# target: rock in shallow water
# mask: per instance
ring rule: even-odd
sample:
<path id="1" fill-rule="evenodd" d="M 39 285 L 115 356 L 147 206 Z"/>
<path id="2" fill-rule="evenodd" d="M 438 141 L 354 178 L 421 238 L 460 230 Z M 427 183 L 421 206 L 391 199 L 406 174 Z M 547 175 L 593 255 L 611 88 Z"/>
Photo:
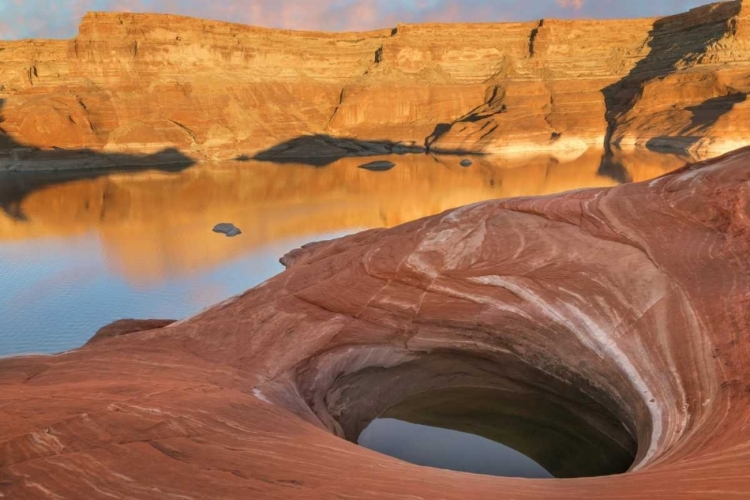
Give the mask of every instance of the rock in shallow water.
<path id="1" fill-rule="evenodd" d="M 397 165 L 390 161 L 374 161 L 372 162 L 360 165 L 359 168 L 360 168 L 372 171 L 387 171 L 391 169 Z"/>
<path id="2" fill-rule="evenodd" d="M 215 225 L 213 229 L 214 232 L 221 233 L 225 234 L 228 237 L 233 237 L 241 234 L 241 230 L 235 226 L 231 223 L 220 223 Z"/>
<path id="3" fill-rule="evenodd" d="M 56 356 L 28 356 L 0 360 L 0 493 L 5 498 L 118 498 L 161 499 L 167 495 L 200 499 L 253 497 L 322 499 L 339 497 L 441 499 L 551 498 L 654 499 L 750 498 L 747 382 L 750 378 L 746 338 L 750 337 L 750 149 L 648 182 L 576 191 L 539 198 L 527 197 L 478 203 L 390 229 L 377 229 L 306 247 L 285 261 L 290 268 L 258 287 L 166 328 L 133 333 Z M 571 446 L 524 450 L 531 459 L 565 456 L 577 450 L 570 418 L 582 418 L 615 447 L 634 454 L 632 471 L 615 476 L 567 481 L 507 479 L 449 472 L 414 466 L 352 445 L 367 423 L 397 403 L 435 389 L 453 392 L 473 386 L 514 400 L 545 401 L 557 409 L 541 415 L 549 432 L 572 439 Z M 475 408 L 496 411 L 494 405 Z"/>

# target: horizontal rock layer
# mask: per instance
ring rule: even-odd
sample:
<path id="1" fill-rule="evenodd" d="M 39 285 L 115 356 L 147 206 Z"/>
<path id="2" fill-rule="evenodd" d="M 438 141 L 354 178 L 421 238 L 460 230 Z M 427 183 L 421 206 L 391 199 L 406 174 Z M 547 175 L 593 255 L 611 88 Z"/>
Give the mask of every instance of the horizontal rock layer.
<path id="1" fill-rule="evenodd" d="M 750 150 L 744 150 L 645 182 L 538 197 L 515 198 L 478 203 L 388 229 L 378 229 L 304 247 L 284 259 L 289 269 L 261 285 L 191 318 L 149 331 L 136 331 L 143 323 L 116 324 L 109 330 L 124 333 L 60 355 L 11 358 L 0 361 L 0 497 L 17 499 L 54 498 L 287 498 L 416 499 L 653 498 L 676 499 L 741 498 L 750 495 L 749 366 L 743 361 L 750 356 Z M 522 480 L 465 474 L 413 466 L 351 444 L 365 424 L 398 402 L 430 390 L 453 391 L 469 386 L 516 400 L 541 400 L 557 410 L 546 414 L 551 431 L 564 431 L 568 419 L 584 419 L 600 438 L 635 454 L 631 471 L 621 475 L 571 480 Z"/>
<path id="2" fill-rule="evenodd" d="M 0 41 L 0 166 L 7 168 L 90 166 L 173 162 L 201 159 L 223 159 L 266 152 L 266 158 L 329 154 L 360 155 L 412 148 L 519 153 L 534 150 L 566 151 L 611 143 L 626 146 L 675 147 L 708 157 L 744 145 L 750 133 L 746 97 L 750 87 L 750 4 L 737 0 L 708 6 L 663 19 L 596 21 L 546 20 L 522 23 L 400 25 L 392 29 L 361 33 L 326 33 L 283 31 L 167 15 L 87 13 L 74 40 Z"/>

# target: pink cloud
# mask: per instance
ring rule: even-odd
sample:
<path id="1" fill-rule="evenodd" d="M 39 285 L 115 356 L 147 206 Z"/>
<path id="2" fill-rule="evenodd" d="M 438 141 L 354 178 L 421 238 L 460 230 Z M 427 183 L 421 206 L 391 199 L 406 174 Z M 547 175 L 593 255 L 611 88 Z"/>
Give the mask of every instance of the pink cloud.
<path id="1" fill-rule="evenodd" d="M 395 26 L 397 23 L 438 22 L 492 22 L 530 20 L 545 18 L 575 18 L 648 17 L 680 12 L 704 3 L 706 0 L 599 0 L 593 1 L 575 0 L 293 0 L 59 0 L 52 2 L 46 0 L 15 0 L 0 3 L 0 20 L 14 19 L 12 23 L 0 21 L 0 37 L 8 39 L 32 37 L 68 38 L 75 35 L 80 18 L 88 10 L 169 13 L 278 28 L 338 31 L 347 30 L 368 30 Z"/>
<path id="2" fill-rule="evenodd" d="M 556 2 L 560 7 L 567 8 L 571 8 L 577 10 L 581 9 L 584 5 L 584 0 L 556 0 Z"/>

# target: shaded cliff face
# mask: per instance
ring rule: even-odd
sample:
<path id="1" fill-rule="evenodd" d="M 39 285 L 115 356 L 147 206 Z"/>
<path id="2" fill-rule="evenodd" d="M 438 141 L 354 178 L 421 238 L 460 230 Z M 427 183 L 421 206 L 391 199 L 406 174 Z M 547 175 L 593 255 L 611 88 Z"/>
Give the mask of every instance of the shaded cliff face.
<path id="1" fill-rule="evenodd" d="M 142 330 L 168 323 L 117 323 L 84 348 L 52 357 L 32 356 L 0 360 L 0 493 L 6 498 L 301 498 L 413 498 L 417 499 L 594 498 L 692 499 L 746 497 L 750 494 L 748 417 L 750 306 L 750 154 L 748 149 L 649 181 L 545 196 L 481 202 L 392 228 L 373 230 L 301 248 L 286 260 L 289 269 L 261 285 L 200 314 L 162 328 Z M 543 421 L 546 436 L 565 435 L 568 448 L 557 448 L 555 439 L 525 450 L 534 460 L 576 452 L 576 441 L 588 435 L 618 451 L 617 462 L 635 460 L 628 473 L 603 478 L 535 481 L 471 475 L 414 466 L 358 447 L 352 443 L 369 421 L 400 402 L 410 400 L 438 390 L 444 402 L 430 418 L 461 423 L 460 409 L 504 417 L 523 400 L 555 410 L 518 415 Z M 466 387 L 480 388 L 488 395 L 467 406 L 458 403 Z M 504 431 L 486 426 L 477 431 L 492 438 Z M 406 411 L 406 417 L 420 422 L 423 413 Z M 585 422 L 588 434 L 572 432 Z M 497 394 L 508 404 L 491 405 Z"/>
<path id="2" fill-rule="evenodd" d="M 88 149 L 105 153 L 148 154 L 172 147 L 193 158 L 224 159 L 268 151 L 282 157 L 317 155 L 347 156 L 389 152 L 400 147 L 516 153 L 539 149 L 565 151 L 611 142 L 620 146 L 679 147 L 700 156 L 711 156 L 742 145 L 749 134 L 745 97 L 750 88 L 750 6 L 740 0 L 707 6 L 670 18 L 614 21 L 538 21 L 525 23 L 400 25 L 392 30 L 341 34 L 272 30 L 175 16 L 87 13 L 74 41 L 32 40 L 0 43 L 0 99 L 4 99 L 0 167 L 23 167 L 54 164 L 56 157 L 30 158 L 21 153 L 34 146 L 44 151 Z"/>

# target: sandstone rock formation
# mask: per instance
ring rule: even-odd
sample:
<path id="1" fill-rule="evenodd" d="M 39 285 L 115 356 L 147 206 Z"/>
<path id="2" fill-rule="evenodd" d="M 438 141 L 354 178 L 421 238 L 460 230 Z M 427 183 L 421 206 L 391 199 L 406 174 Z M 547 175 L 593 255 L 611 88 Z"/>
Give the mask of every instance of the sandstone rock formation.
<path id="1" fill-rule="evenodd" d="M 652 498 L 675 499 L 740 498 L 750 496 L 749 357 L 750 318 L 750 149 L 649 181 L 545 196 L 481 202 L 389 229 L 375 229 L 333 241 L 309 245 L 284 260 L 290 268 L 260 286 L 193 317 L 157 329 L 101 340 L 81 349 L 54 356 L 20 357 L 0 360 L 0 497 L 17 499 L 136 498 L 288 498 L 417 499 Z M 568 432 L 571 422 L 583 422 L 597 439 L 634 461 L 628 474 L 566 480 L 517 480 L 444 471 L 410 465 L 351 444 L 368 421 L 401 400 L 432 390 L 449 391 L 465 387 L 479 388 L 494 397 L 551 405 L 556 411 L 545 414 L 546 433 L 573 441 L 567 452 L 574 453 L 581 435 Z M 546 448 L 523 450 L 543 463 Z"/>
<path id="2" fill-rule="evenodd" d="M 750 134 L 746 96 L 750 88 L 750 6 L 746 0 L 736 0 L 707 6 L 663 19 L 599 21 L 546 20 L 522 23 L 400 25 L 392 29 L 363 33 L 322 33 L 275 30 L 166 15 L 88 13 L 73 40 L 30 40 L 0 43 L 0 168 L 89 166 L 183 160 L 172 148 L 193 159 L 332 157 L 381 154 L 419 149 L 519 153 L 542 149 L 561 152 L 611 144 L 623 147 L 676 147 L 706 158 L 745 145 Z"/>
<path id="3" fill-rule="evenodd" d="M 176 321 L 174 320 L 145 320 L 123 319 L 109 324 L 99 329 L 87 343 L 87 345 L 107 339 L 129 334 L 138 332 L 151 330 L 164 327 Z"/>
<path id="4" fill-rule="evenodd" d="M 387 171 L 391 169 L 397 165 L 389 160 L 378 160 L 359 165 L 359 169 L 360 168 L 371 171 L 379 172 L 383 171 Z"/>

